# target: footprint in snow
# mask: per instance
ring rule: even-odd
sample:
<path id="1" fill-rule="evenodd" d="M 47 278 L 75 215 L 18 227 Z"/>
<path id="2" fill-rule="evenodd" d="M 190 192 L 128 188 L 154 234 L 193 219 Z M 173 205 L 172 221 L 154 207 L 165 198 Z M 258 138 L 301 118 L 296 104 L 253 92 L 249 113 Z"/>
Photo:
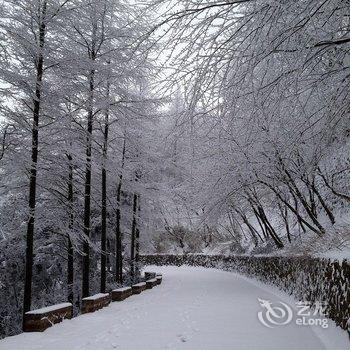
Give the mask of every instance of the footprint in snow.
<path id="1" fill-rule="evenodd" d="M 184 335 L 181 334 L 177 335 L 181 342 L 185 342 L 184 343 L 188 341 L 187 337 Z"/>

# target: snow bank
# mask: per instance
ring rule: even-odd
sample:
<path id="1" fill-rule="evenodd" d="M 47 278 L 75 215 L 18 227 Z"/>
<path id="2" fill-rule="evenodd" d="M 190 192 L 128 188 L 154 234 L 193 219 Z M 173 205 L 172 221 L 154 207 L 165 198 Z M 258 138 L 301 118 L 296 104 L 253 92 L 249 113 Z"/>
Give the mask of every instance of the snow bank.
<path id="1" fill-rule="evenodd" d="M 95 294 L 95 295 L 84 298 L 81 300 L 96 300 L 101 298 L 108 297 L 109 295 L 109 293 L 97 293 L 99 294 Z"/>
<path id="2" fill-rule="evenodd" d="M 114 289 L 113 292 L 123 292 L 133 289 L 130 287 L 121 287 L 123 288 Z"/>
<path id="3" fill-rule="evenodd" d="M 61 309 L 69 307 L 73 306 L 72 305 L 71 303 L 60 303 L 62 304 L 58 304 L 46 307 L 39 309 L 33 310 L 25 313 L 28 315 L 31 315 L 42 314 L 55 311 Z"/>

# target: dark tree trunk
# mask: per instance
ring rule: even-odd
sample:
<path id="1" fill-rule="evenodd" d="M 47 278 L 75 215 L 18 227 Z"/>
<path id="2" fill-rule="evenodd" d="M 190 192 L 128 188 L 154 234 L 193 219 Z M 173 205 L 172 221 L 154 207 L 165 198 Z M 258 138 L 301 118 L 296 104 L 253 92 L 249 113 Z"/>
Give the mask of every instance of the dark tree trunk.
<path id="1" fill-rule="evenodd" d="M 136 221 L 135 241 L 135 262 L 136 272 L 136 276 L 139 276 L 140 274 L 139 264 L 140 248 L 140 214 L 141 210 L 140 201 L 140 194 L 138 197 L 138 221 Z"/>
<path id="2" fill-rule="evenodd" d="M 106 269 L 108 273 L 113 273 L 112 267 L 111 264 L 111 255 L 113 254 L 108 254 L 106 258 Z M 111 252 L 111 242 L 110 238 L 107 237 L 106 244 L 106 246 L 107 252 Z"/>
<path id="3" fill-rule="evenodd" d="M 288 210 L 287 206 L 282 204 L 281 202 L 277 200 L 280 213 L 286 229 L 287 237 L 288 240 L 291 244 L 291 238 L 289 222 L 288 215 Z"/>
<path id="4" fill-rule="evenodd" d="M 74 297 L 73 291 L 74 275 L 74 254 L 72 242 L 68 233 L 68 254 L 67 277 L 67 284 L 68 298 L 68 302 L 73 303 Z M 68 192 L 69 214 L 69 231 L 72 232 L 73 228 L 74 221 L 73 206 L 73 199 L 74 201 L 73 192 L 73 173 L 72 156 L 68 153 L 67 156 L 69 163 L 69 173 Z"/>
<path id="5" fill-rule="evenodd" d="M 100 289 L 101 293 L 105 293 L 106 287 L 106 267 L 107 253 L 106 248 L 107 226 L 107 182 L 106 165 L 108 149 L 108 143 L 109 121 L 109 112 L 107 108 L 105 116 L 104 143 L 103 146 L 102 174 L 102 208 L 101 239 L 101 280 Z M 109 85 L 108 87 L 108 97 L 109 95 Z"/>
<path id="6" fill-rule="evenodd" d="M 248 217 L 240 210 L 234 207 L 233 208 L 235 211 L 241 218 L 244 224 L 248 227 L 249 231 L 250 232 L 255 246 L 258 246 L 258 237 L 263 243 L 263 240 L 256 229 L 254 227 L 249 221 Z"/>
<path id="7" fill-rule="evenodd" d="M 281 200 L 286 206 L 286 207 L 294 213 L 298 219 L 298 221 L 307 227 L 314 232 L 320 235 L 320 234 L 323 234 L 310 224 L 302 217 L 297 209 L 297 205 L 294 209 L 293 205 L 292 207 L 289 202 L 283 198 L 281 194 L 277 191 L 278 190 L 266 182 L 262 180 L 259 180 L 259 182 L 265 185 L 269 188 L 275 193 L 279 200 Z M 291 191 L 292 196 L 295 198 L 297 204 L 297 200 L 294 193 Z"/>
<path id="8" fill-rule="evenodd" d="M 139 242 L 140 236 L 140 232 L 139 227 L 136 227 L 135 236 L 135 275 L 138 276 L 140 275 L 139 261 L 140 249 L 140 240 Z"/>
<path id="9" fill-rule="evenodd" d="M 262 206 L 258 206 L 258 210 L 259 216 L 265 228 L 266 232 L 268 232 L 270 236 L 274 242 L 278 249 L 279 248 L 283 248 L 284 246 L 282 242 L 277 234 L 275 230 L 269 221 Z"/>
<path id="10" fill-rule="evenodd" d="M 291 242 L 291 236 L 288 216 L 288 210 L 287 206 L 284 206 L 284 218 L 286 230 L 288 241 Z"/>
<path id="11" fill-rule="evenodd" d="M 137 207 L 138 197 L 136 193 L 133 196 L 133 218 L 132 222 L 131 241 L 130 261 L 130 272 L 132 281 L 134 281 L 135 275 L 135 247 L 136 239 L 137 219 Z"/>
<path id="12" fill-rule="evenodd" d="M 306 233 L 306 229 L 303 223 L 300 215 L 295 215 L 297 216 L 297 220 L 299 227 L 300 228 L 302 229 L 303 233 Z M 297 198 L 292 194 L 293 199 L 294 203 L 294 213 L 298 213 L 299 211 L 299 207 Z M 300 233 L 300 229 L 299 230 Z"/>
<path id="13" fill-rule="evenodd" d="M 68 260 L 67 273 L 68 293 L 68 302 L 72 303 L 73 305 L 74 297 L 73 289 L 74 279 L 74 252 L 72 242 L 69 236 L 68 238 Z"/>
<path id="14" fill-rule="evenodd" d="M 106 170 L 104 167 L 102 170 L 102 215 L 101 236 L 101 274 L 100 289 L 101 293 L 105 293 L 106 283 L 106 221 L 107 217 L 106 200 Z"/>
<path id="15" fill-rule="evenodd" d="M 123 177 L 123 170 L 125 162 L 126 142 L 125 138 L 124 138 L 122 154 L 122 163 L 117 191 L 117 199 L 116 222 L 116 258 L 115 262 L 116 278 L 116 282 L 122 284 L 123 282 L 123 277 L 122 272 L 123 268 L 122 249 L 122 244 L 121 221 L 121 193 Z"/>
<path id="16" fill-rule="evenodd" d="M 263 228 L 263 232 L 266 238 L 269 236 L 271 237 L 275 244 L 278 248 L 283 248 L 284 246 L 282 242 L 277 233 L 271 224 L 266 215 L 264 208 L 256 194 L 251 195 L 247 192 L 251 206 L 259 224 Z M 255 207 L 256 204 L 256 209 Z"/>
<path id="17" fill-rule="evenodd" d="M 314 192 L 312 191 L 310 187 L 308 189 L 309 195 L 310 209 L 313 214 L 316 219 L 317 217 L 317 209 L 316 205 Z"/>
<path id="18" fill-rule="evenodd" d="M 335 218 L 332 211 L 327 205 L 325 201 L 320 193 L 317 188 L 315 184 L 316 183 L 312 183 L 312 189 L 316 195 L 318 199 L 326 213 L 329 219 L 333 226 L 335 223 Z"/>
<path id="19" fill-rule="evenodd" d="M 44 61 L 43 50 L 45 43 L 46 27 L 45 20 L 47 7 L 47 3 L 45 0 L 42 5 L 41 14 L 41 22 L 39 28 L 39 53 L 37 58 L 36 73 L 36 78 L 35 97 L 32 102 L 34 106 L 33 111 L 32 138 L 31 163 L 29 191 L 29 216 L 27 225 L 26 244 L 25 278 L 23 304 L 23 315 L 31 309 L 32 280 L 33 268 L 33 246 L 35 222 L 36 192 L 38 155 L 39 131 L 39 125 L 41 102 L 42 86 L 44 67 Z"/>
<path id="20" fill-rule="evenodd" d="M 262 222 L 258 212 L 256 208 L 255 207 L 254 203 L 251 201 L 250 200 L 250 204 L 254 214 L 256 218 L 263 235 L 265 239 L 268 238 L 268 235 Z M 261 237 L 259 234 L 260 239 L 263 241 L 264 241 Z"/>
<path id="21" fill-rule="evenodd" d="M 325 230 L 315 216 L 312 209 L 300 191 L 297 185 L 292 177 L 289 172 L 285 169 L 284 170 L 285 173 L 288 177 L 289 181 L 287 180 L 286 179 L 286 184 L 289 188 L 290 192 L 294 194 L 300 201 L 311 220 L 314 223 L 318 230 L 320 235 L 323 235 L 325 232 Z"/>
<path id="22" fill-rule="evenodd" d="M 284 181 L 290 192 L 293 196 L 299 199 L 306 212 L 313 223 L 317 228 L 316 233 L 322 236 L 325 232 L 325 230 L 318 220 L 314 213 L 314 208 L 312 208 L 312 204 L 309 204 L 304 196 L 299 189 L 299 188 L 296 182 L 290 173 L 285 166 L 283 161 L 281 157 L 279 157 L 279 162 L 281 166 L 281 170 L 284 180 Z M 289 209 L 290 209 L 289 205 L 286 204 Z M 310 227 L 309 226 L 304 222 L 306 226 Z"/>
<path id="23" fill-rule="evenodd" d="M 86 147 L 86 165 L 85 186 L 84 209 L 84 229 L 85 239 L 83 245 L 83 265 L 82 288 L 82 298 L 89 296 L 89 287 L 90 265 L 90 255 L 89 242 L 91 227 L 90 219 L 91 211 L 91 165 L 92 143 L 93 117 L 93 110 L 94 88 L 94 81 L 95 71 L 91 69 L 89 79 L 89 100 L 87 124 Z"/>

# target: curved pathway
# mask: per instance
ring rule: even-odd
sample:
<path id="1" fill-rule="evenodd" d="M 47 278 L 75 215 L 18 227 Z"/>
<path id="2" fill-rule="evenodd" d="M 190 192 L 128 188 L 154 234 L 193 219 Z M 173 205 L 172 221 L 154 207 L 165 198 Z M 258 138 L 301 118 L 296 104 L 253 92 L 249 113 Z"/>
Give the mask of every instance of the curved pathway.
<path id="1" fill-rule="evenodd" d="M 115 302 L 108 307 L 92 314 L 86 314 L 71 320 L 67 320 L 41 333 L 22 334 L 0 341 L 0 350 L 110 350 L 116 349 L 127 350 L 152 350 L 165 349 L 186 350 L 296 350 L 300 349 L 315 350 L 323 350 L 328 348 L 324 345 L 324 339 L 328 339 L 333 350 L 350 349 L 345 334 L 341 330 L 317 328 L 316 333 L 310 326 L 297 326 L 294 320 L 287 325 L 269 328 L 259 322 L 257 315 L 262 309 L 257 298 L 277 302 L 281 301 L 273 292 L 235 274 L 211 269 L 188 267 L 157 267 L 152 269 L 163 273 L 163 281 L 162 285 L 119 303 Z"/>

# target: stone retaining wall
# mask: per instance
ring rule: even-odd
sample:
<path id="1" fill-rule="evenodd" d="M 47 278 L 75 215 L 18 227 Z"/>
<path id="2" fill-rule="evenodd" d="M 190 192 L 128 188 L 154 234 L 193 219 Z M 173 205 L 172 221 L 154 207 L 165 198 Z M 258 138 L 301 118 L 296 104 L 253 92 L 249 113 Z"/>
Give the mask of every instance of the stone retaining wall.
<path id="1" fill-rule="evenodd" d="M 179 266 L 183 265 L 198 266 L 221 269 L 227 271 L 237 272 L 249 277 L 256 278 L 264 283 L 273 285 L 292 296 L 299 301 L 308 301 L 312 306 L 319 302 L 326 302 L 326 313 L 329 318 L 335 321 L 336 324 L 350 333 L 350 264 L 347 260 L 339 261 L 321 258 L 303 257 L 266 257 L 244 256 L 197 255 L 147 255 L 141 257 L 141 261 L 145 264 L 150 265 L 174 265 Z"/>

